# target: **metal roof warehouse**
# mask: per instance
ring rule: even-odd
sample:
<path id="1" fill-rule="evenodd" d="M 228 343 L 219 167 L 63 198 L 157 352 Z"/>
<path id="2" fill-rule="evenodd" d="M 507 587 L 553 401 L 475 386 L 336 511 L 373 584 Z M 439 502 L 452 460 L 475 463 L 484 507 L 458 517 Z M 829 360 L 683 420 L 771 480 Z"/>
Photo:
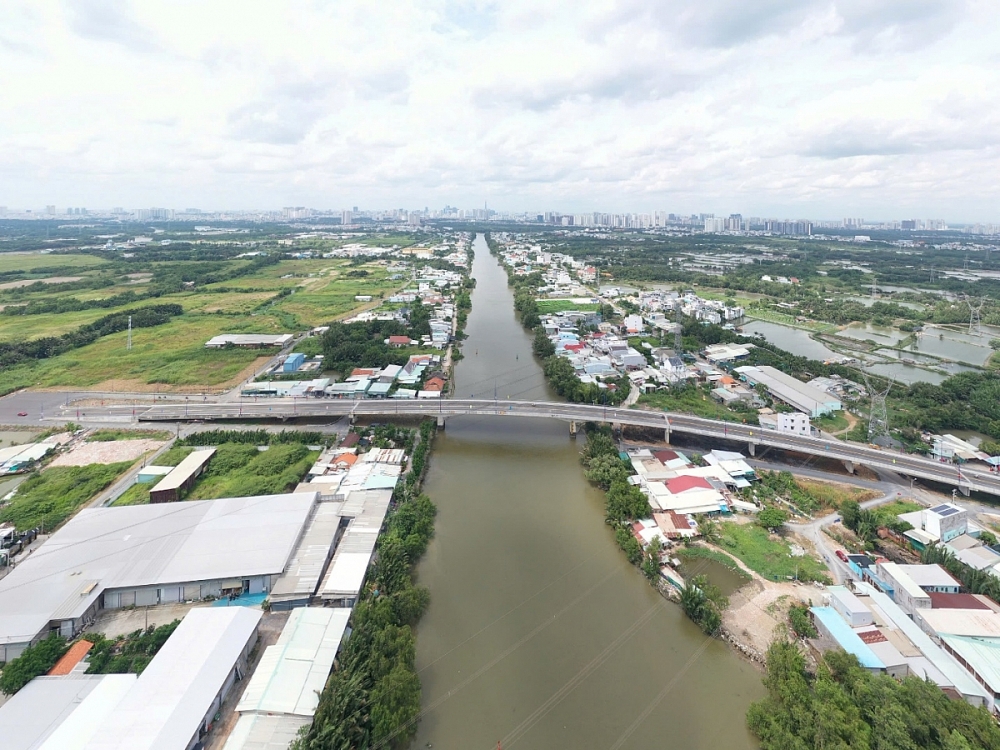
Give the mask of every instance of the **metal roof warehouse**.
<path id="1" fill-rule="evenodd" d="M 0 661 L 8 661 L 54 629 L 69 638 L 82 630 L 103 609 L 202 599 L 232 591 L 267 592 L 284 570 L 298 542 L 319 494 L 315 492 L 139 506 L 84 509 L 0 582 Z"/>

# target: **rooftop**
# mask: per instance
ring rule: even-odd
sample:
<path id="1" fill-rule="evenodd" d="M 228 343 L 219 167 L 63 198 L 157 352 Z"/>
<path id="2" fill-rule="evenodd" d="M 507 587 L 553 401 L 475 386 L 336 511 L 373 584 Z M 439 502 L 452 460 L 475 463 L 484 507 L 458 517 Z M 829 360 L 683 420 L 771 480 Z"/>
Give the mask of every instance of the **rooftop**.
<path id="1" fill-rule="evenodd" d="M 296 715 L 306 717 L 313 716 L 343 638 L 351 612 L 350 608 L 317 608 L 294 609 L 276 644 L 266 649 L 236 709 L 239 713 L 254 712 Z"/>
<path id="2" fill-rule="evenodd" d="M 107 589 L 279 574 L 284 569 L 316 498 L 316 492 L 135 506 L 84 509 L 0 582 L 0 643 L 25 643 L 47 628 L 50 621 L 80 617 Z"/>
<path id="3" fill-rule="evenodd" d="M 136 676 L 131 674 L 115 675 L 75 675 L 35 678 L 0 707 L 0 735 L 3 739 L 3 750 L 80 750 L 102 726 L 105 718 L 123 696 L 136 683 Z"/>
<path id="4" fill-rule="evenodd" d="M 201 469 L 205 464 L 216 452 L 216 448 L 206 448 L 199 450 L 195 450 L 183 459 L 177 466 L 155 485 L 154 489 L 158 492 L 166 490 L 177 490 Z"/>
<path id="5" fill-rule="evenodd" d="M 230 672 L 257 628 L 262 612 L 245 607 L 204 607 L 191 610 L 121 701 L 107 716 L 104 729 L 86 745 L 86 750 L 186 750 Z"/>

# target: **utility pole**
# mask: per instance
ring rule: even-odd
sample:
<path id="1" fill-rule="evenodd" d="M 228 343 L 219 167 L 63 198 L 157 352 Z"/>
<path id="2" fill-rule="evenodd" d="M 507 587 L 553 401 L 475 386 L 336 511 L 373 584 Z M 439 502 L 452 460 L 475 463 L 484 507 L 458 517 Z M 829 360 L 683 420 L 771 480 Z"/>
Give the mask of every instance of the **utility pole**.
<path id="1" fill-rule="evenodd" d="M 127 351 L 130 351 L 132 348 L 132 318 L 131 314 L 128 318 L 128 323 L 127 346 Z"/>

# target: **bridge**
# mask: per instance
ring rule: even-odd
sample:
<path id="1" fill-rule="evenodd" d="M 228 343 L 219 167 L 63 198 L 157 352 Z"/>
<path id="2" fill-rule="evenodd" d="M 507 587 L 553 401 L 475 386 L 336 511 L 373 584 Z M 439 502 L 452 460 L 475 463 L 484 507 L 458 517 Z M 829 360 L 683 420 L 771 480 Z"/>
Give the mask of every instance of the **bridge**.
<path id="1" fill-rule="evenodd" d="M 668 443 L 672 432 L 746 443 L 750 455 L 755 455 L 758 446 L 790 451 L 840 461 L 852 472 L 859 465 L 953 486 L 965 495 L 977 491 L 1000 496 L 1000 474 L 893 451 L 821 437 L 795 435 L 752 426 L 696 417 L 691 415 L 558 402 L 478 399 L 389 400 L 303 399 L 279 398 L 227 402 L 177 403 L 154 406 L 136 414 L 139 421 L 154 422 L 180 421 L 269 420 L 340 418 L 434 417 L 442 429 L 449 418 L 464 416 L 526 417 L 563 420 L 569 423 L 571 433 L 575 433 L 578 423 L 590 422 L 661 429 Z"/>

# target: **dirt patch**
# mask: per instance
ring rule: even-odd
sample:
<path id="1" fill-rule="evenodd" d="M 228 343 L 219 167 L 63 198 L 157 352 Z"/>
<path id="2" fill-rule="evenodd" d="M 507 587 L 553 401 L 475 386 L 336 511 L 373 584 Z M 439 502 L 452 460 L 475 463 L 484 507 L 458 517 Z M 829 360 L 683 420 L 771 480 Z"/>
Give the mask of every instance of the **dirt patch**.
<path id="1" fill-rule="evenodd" d="M 101 442 L 80 443 L 69 451 L 53 460 L 50 466 L 83 466 L 97 463 L 106 464 L 128 461 L 133 461 L 148 453 L 156 451 L 164 445 L 164 441 L 144 439 Z"/>
<path id="2" fill-rule="evenodd" d="M 88 390 L 127 393 L 165 393 L 216 394 L 225 392 L 242 383 L 257 373 L 272 357 L 268 356 L 257 358 L 232 378 L 222 383 L 211 386 L 197 385 L 173 385 L 158 383 L 148 383 L 138 380 L 115 379 L 107 380 L 90 387 Z M 41 390 L 62 391 L 79 389 L 59 388 L 34 389 Z"/>
<path id="3" fill-rule="evenodd" d="M 34 279 L 9 282 L 0 285 L 0 290 L 12 289 L 25 287 L 37 283 L 51 284 L 66 283 L 80 281 L 83 277 L 67 277 L 56 276 L 42 279 Z"/>
<path id="4" fill-rule="evenodd" d="M 109 638 L 117 638 L 150 626 L 159 626 L 168 624 L 178 619 L 183 619 L 196 604 L 168 604 L 148 607 L 139 607 L 116 610 L 105 610 L 86 630 L 90 632 L 102 633 Z"/>
<path id="5" fill-rule="evenodd" d="M 756 577 L 753 581 L 730 596 L 730 605 L 723 614 L 723 627 L 731 639 L 754 661 L 762 661 L 767 650 L 774 640 L 787 632 L 787 611 L 793 603 L 819 601 L 822 592 L 810 584 L 774 583 Z"/>

